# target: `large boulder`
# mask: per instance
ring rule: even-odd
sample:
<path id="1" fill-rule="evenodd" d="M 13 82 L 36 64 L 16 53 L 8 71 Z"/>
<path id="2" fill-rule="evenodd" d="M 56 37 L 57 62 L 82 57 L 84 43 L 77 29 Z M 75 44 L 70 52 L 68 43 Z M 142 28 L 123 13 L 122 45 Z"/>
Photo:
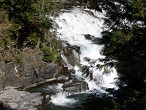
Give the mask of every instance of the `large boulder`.
<path id="1" fill-rule="evenodd" d="M 62 86 L 63 90 L 63 91 L 71 93 L 76 93 L 88 90 L 89 88 L 88 89 L 88 84 L 86 82 L 82 81 L 75 81 L 71 82 L 68 82 L 66 83 Z"/>
<path id="2" fill-rule="evenodd" d="M 84 35 L 87 40 L 91 40 L 95 37 L 90 35 L 90 34 L 86 34 Z"/>
<path id="3" fill-rule="evenodd" d="M 14 88 L 10 87 L 7 87 L 5 91 L 1 94 L 0 95 L 0 102 L 4 103 L 3 104 L 3 105 L 1 104 L 3 107 L 8 109 L 9 110 L 14 110 L 12 109 L 17 110 L 37 110 L 36 106 L 40 105 L 41 103 L 42 105 L 43 97 L 41 94 L 42 93 L 31 93 L 24 91 L 19 91 Z M 5 105 L 9 106 L 7 107 L 3 106 Z M 4 108 L 3 110 L 5 110 Z"/>
<path id="4" fill-rule="evenodd" d="M 80 60 L 80 47 L 75 45 L 73 46 L 68 43 L 66 44 L 68 45 L 63 48 L 63 54 L 66 58 L 67 59 L 63 59 L 67 61 L 63 63 L 67 63 L 71 65 L 71 66 L 75 66 Z"/>
<path id="5" fill-rule="evenodd" d="M 15 110 L 13 109 L 8 105 L 4 104 L 5 103 L 0 102 L 0 109 L 3 110 Z"/>

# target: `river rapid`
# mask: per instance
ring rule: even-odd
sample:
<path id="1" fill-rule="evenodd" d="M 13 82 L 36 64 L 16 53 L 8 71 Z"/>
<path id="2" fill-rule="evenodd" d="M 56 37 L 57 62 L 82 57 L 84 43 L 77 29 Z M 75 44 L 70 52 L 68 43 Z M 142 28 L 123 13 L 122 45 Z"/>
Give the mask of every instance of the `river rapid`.
<path id="1" fill-rule="evenodd" d="M 65 41 L 67 43 L 72 46 L 77 46 L 80 48 L 79 63 L 83 65 L 89 65 L 89 64 L 85 59 L 85 58 L 96 59 L 102 58 L 106 57 L 100 54 L 100 53 L 103 47 L 103 45 L 99 45 L 93 41 L 97 38 L 102 38 L 101 33 L 104 29 L 104 25 L 103 25 L 105 17 L 103 13 L 93 10 L 89 9 L 82 9 L 78 7 L 75 7 L 69 10 L 65 10 L 56 18 L 54 18 L 54 22 L 58 25 L 57 29 L 58 37 L 61 41 Z M 55 91 L 56 93 L 50 96 L 50 100 L 49 103 L 42 107 L 43 109 L 44 110 L 76 110 L 76 107 L 81 105 L 80 104 L 86 99 L 89 94 L 95 93 L 99 94 L 106 93 L 105 89 L 110 88 L 115 88 L 116 90 L 117 86 L 116 87 L 115 82 L 117 77 L 117 73 L 115 68 L 111 68 L 110 71 L 112 71 L 108 74 L 103 74 L 104 70 L 98 70 L 96 67 L 97 64 L 103 64 L 97 60 L 94 64 L 92 68 L 93 74 L 93 78 L 91 81 L 89 77 L 85 77 L 81 71 L 79 71 L 80 69 L 77 65 L 73 66 L 69 63 L 68 59 L 62 54 L 62 58 L 63 58 L 65 63 L 63 64 L 66 66 L 70 69 L 74 69 L 76 72 L 72 76 L 77 79 L 80 80 L 87 82 L 88 86 L 88 90 L 77 93 L 72 94 L 72 93 L 63 92 L 62 85 L 63 84 L 57 84 L 49 85 L 43 90 L 51 91 Z M 88 34 L 89 38 L 86 37 Z M 74 52 L 75 54 L 78 52 Z"/>

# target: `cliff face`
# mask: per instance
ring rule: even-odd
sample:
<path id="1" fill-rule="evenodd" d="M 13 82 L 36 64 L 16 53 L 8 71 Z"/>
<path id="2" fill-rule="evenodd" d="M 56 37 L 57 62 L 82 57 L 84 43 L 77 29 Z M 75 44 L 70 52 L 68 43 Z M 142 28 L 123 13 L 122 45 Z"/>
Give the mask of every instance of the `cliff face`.
<path id="1" fill-rule="evenodd" d="M 16 63 L 16 58 L 17 59 L 16 57 L 14 61 L 14 59 L 12 55 L 8 54 L 5 58 L 4 60 L 0 61 L 0 91 L 7 86 L 22 87 L 28 87 L 35 84 L 46 82 L 46 80 L 54 78 L 55 79 L 61 75 L 62 73 L 68 76 L 69 78 L 68 72 L 66 67 L 66 72 L 62 72 L 64 71 L 63 66 L 60 66 L 55 63 L 47 63 L 42 60 L 43 58 L 43 53 L 38 49 L 27 49 L 22 52 L 19 53 L 20 56 L 21 54 L 21 58 L 19 58 L 19 60 L 20 61 Z"/>

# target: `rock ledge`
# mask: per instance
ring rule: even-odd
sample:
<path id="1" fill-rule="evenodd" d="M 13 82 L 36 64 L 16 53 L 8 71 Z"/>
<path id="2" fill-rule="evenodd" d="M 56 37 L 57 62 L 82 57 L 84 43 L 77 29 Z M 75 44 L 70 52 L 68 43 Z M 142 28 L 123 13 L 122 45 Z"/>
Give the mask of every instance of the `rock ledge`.
<path id="1" fill-rule="evenodd" d="M 19 91 L 13 87 L 7 87 L 5 91 L 4 92 L 0 94 L 0 102 L 4 103 L 3 104 L 8 106 L 13 109 L 20 110 L 37 110 L 37 108 L 35 106 L 42 104 L 43 95 L 42 97 L 41 94 L 42 93 L 31 93 L 24 91 Z"/>

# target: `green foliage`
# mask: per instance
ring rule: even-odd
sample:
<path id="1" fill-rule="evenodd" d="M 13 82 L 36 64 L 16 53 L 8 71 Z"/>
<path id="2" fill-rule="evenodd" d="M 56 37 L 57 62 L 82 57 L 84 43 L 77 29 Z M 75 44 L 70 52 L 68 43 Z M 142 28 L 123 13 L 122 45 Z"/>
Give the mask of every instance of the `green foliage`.
<path id="1" fill-rule="evenodd" d="M 14 55 L 15 60 L 13 62 L 16 64 L 20 64 L 21 63 L 23 59 L 23 55 L 21 54 L 16 54 L 18 55 Z"/>
<path id="2" fill-rule="evenodd" d="M 1 10 L 4 10 L 5 14 L 8 15 L 8 18 L 11 23 L 11 27 L 8 30 L 8 31 L 7 35 L 11 37 L 12 41 L 13 39 L 16 44 L 14 45 L 19 48 L 21 48 L 29 46 L 35 47 L 38 43 L 39 40 L 41 45 L 42 44 L 45 42 L 46 35 L 52 27 L 52 21 L 49 17 L 51 14 L 58 10 L 59 10 L 59 4 L 56 4 L 49 0 L 20 0 L 22 1 L 16 0 L 1 0 Z M 56 8 L 57 6 L 57 10 Z"/>
<path id="3" fill-rule="evenodd" d="M 8 16 L 4 13 L 6 13 L 5 10 L 0 9 L 0 17 L 1 15 L 0 19 L 0 23 L 3 23 L 8 21 Z"/>
<path id="4" fill-rule="evenodd" d="M 11 41 L 9 37 L 10 36 L 6 36 L 5 38 L 0 36 L 0 52 L 4 52 L 2 51 L 9 49 L 11 45 Z"/>
<path id="5" fill-rule="evenodd" d="M 85 56 L 84 61 L 89 62 L 90 62 L 90 58 L 86 57 Z"/>
<path id="6" fill-rule="evenodd" d="M 83 106 L 79 108 L 81 108 L 81 110 L 117 110 L 115 107 L 116 105 L 113 99 L 105 95 L 100 96 L 94 95 L 93 94 L 91 95 L 86 99 L 82 105 Z"/>
<path id="7" fill-rule="evenodd" d="M 108 67 L 104 67 L 103 74 L 105 74 L 110 73 L 110 69 Z"/>
<path id="8" fill-rule="evenodd" d="M 79 67 L 82 67 L 83 66 L 79 61 L 76 65 Z"/>
<path id="9" fill-rule="evenodd" d="M 146 2 L 143 0 L 131 0 L 132 6 L 133 11 L 132 9 L 132 15 L 134 18 L 135 19 L 141 20 L 144 21 L 146 16 Z"/>
<path id="10" fill-rule="evenodd" d="M 16 52 L 15 53 L 15 49 L 21 51 L 25 48 L 29 48 L 33 49 L 37 47 L 42 49 L 44 53 L 44 61 L 49 62 L 56 61 L 56 58 L 60 55 L 61 43 L 57 38 L 55 34 L 50 31 L 53 26 L 53 22 L 50 16 L 55 16 L 59 13 L 60 7 L 60 3 L 56 3 L 52 0 L 4 0 L 0 0 L 0 15 L 1 15 L 0 19 L 0 23 L 2 23 L 7 24 L 4 22 L 8 22 L 9 25 L 5 28 L 3 28 L 3 29 L 5 33 L 4 34 L 0 32 L 0 47 L 1 57 L 3 57 L 6 55 L 2 56 L 5 50 L 9 50 L 13 55 L 14 59 L 14 63 L 20 63 L 22 59 L 23 61 L 23 56 Z M 50 47 L 48 49 L 47 45 L 48 46 Z M 1 31 L 1 26 L 0 29 Z"/>
<path id="11" fill-rule="evenodd" d="M 117 90 L 114 94 L 115 98 L 116 97 L 120 104 L 126 105 L 132 102 L 136 99 L 143 95 L 144 93 L 146 93 L 141 91 L 145 91 L 146 84 L 144 81 L 146 77 L 146 64 L 145 66 L 146 58 L 146 50 L 144 47 L 146 46 L 145 41 L 146 43 L 146 26 L 145 19 L 146 19 L 144 11 L 146 7 L 146 2 L 142 0 L 131 0 L 131 4 L 126 6 L 123 2 L 122 4 L 124 8 L 123 10 L 127 10 L 128 8 L 130 9 L 128 13 L 122 12 L 126 14 L 124 17 L 116 15 L 113 13 L 108 14 L 110 20 L 115 22 L 114 26 L 109 29 L 111 29 L 110 31 L 106 31 L 102 33 L 103 37 L 101 38 L 100 43 L 105 45 L 102 51 L 102 52 L 106 57 L 105 59 L 117 60 L 116 66 L 119 76 L 119 80 L 118 78 L 117 85 L 119 86 L 119 90 Z M 119 14 L 118 10 L 115 10 L 116 14 Z M 127 22 L 123 24 L 123 22 L 126 18 Z M 130 21 L 131 25 L 127 25 L 127 23 Z M 141 24 L 138 24 L 138 21 L 141 21 Z M 121 18 L 117 19 L 117 16 Z M 110 24 L 108 21 L 104 21 L 109 23 Z"/>
<path id="12" fill-rule="evenodd" d="M 44 54 L 44 56 L 43 60 L 46 62 L 52 62 L 56 60 L 56 55 L 55 51 L 54 51 L 51 49 L 47 47 L 43 47 L 42 50 Z"/>

